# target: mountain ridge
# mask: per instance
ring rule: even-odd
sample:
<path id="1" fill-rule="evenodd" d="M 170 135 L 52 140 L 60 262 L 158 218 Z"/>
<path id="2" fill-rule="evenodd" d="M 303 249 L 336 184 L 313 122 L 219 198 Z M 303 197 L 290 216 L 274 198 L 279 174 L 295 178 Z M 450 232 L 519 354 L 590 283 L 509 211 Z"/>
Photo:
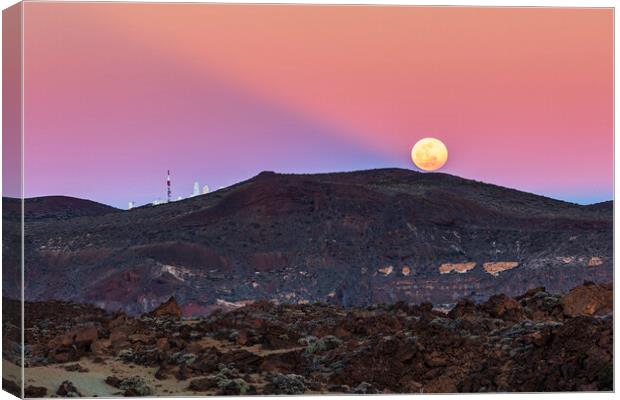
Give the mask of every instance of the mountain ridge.
<path id="1" fill-rule="evenodd" d="M 547 286 L 550 291 L 563 291 L 585 280 L 611 282 L 613 263 L 613 217 L 608 207 L 588 207 L 444 174 L 424 173 L 398 169 L 381 169 L 351 172 L 300 175 L 265 172 L 230 187 L 182 201 L 96 215 L 85 215 L 62 219 L 38 218 L 26 220 L 26 297 L 30 300 L 58 299 L 92 303 L 109 310 L 120 308 L 131 313 L 144 313 L 174 295 L 186 314 L 207 313 L 220 306 L 265 299 L 283 303 L 326 301 L 346 306 L 398 301 L 448 303 L 465 296 L 478 302 L 497 292 L 512 294 L 538 286 Z M 3 280 L 6 288 L 16 287 L 15 274 L 8 273 Z"/>
<path id="2" fill-rule="evenodd" d="M 24 199 L 25 215 L 25 219 L 48 218 L 70 218 L 84 216 L 95 216 L 122 210 L 111 206 L 92 200 L 62 195 L 52 195 L 27 198 Z M 14 218 L 21 216 L 21 199 L 10 197 L 3 197 L 3 214 L 5 213 Z"/>
<path id="3" fill-rule="evenodd" d="M 334 172 L 302 173 L 277 172 L 268 170 L 262 171 L 252 177 L 229 186 L 220 190 L 232 188 L 255 180 L 267 176 L 300 177 L 315 177 L 344 176 L 356 174 L 368 174 L 386 172 L 399 172 L 415 174 L 418 175 L 441 176 L 453 178 L 474 184 L 479 184 L 529 195 L 537 197 L 581 207 L 606 208 L 613 205 L 613 199 L 587 204 L 581 204 L 565 200 L 555 198 L 535 193 L 508 187 L 451 174 L 439 172 L 421 172 L 404 168 L 388 167 L 362 170 L 342 171 Z M 128 211 L 96 200 L 66 195 L 47 195 L 45 196 L 40 196 L 25 198 L 26 201 L 39 201 L 43 202 L 49 199 L 72 199 L 99 204 L 104 207 L 112 208 L 118 211 Z M 3 200 L 11 202 L 20 202 L 19 198 L 7 196 L 2 196 Z M 205 193 L 195 196 L 173 201 L 172 203 L 176 203 L 185 201 L 195 197 L 205 196 Z M 133 208 L 136 209 L 146 207 L 152 207 L 152 204 L 147 203 Z M 209 193 L 212 194 L 216 191 Z"/>

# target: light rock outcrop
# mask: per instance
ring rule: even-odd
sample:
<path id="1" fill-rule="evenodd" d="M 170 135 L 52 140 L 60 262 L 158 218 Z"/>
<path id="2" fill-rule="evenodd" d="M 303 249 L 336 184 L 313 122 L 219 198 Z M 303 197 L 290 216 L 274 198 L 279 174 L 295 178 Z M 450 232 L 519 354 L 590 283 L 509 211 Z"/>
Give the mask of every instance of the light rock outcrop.
<path id="1" fill-rule="evenodd" d="M 595 257 L 591 257 L 587 265 L 589 267 L 594 267 L 599 266 L 603 264 L 603 262 L 602 258 L 594 256 Z"/>
<path id="2" fill-rule="evenodd" d="M 471 270 L 476 266 L 476 262 L 469 262 L 465 263 L 445 263 L 440 265 L 439 270 L 440 274 L 445 274 L 453 272 L 460 273 L 465 273 Z"/>
<path id="3" fill-rule="evenodd" d="M 384 275 L 390 275 L 393 271 L 393 266 L 389 265 L 379 269 L 377 270 Z"/>
<path id="4" fill-rule="evenodd" d="M 494 276 L 498 276 L 502 272 L 515 268 L 519 266 L 519 262 L 488 262 L 483 264 L 483 267 L 486 272 Z"/>

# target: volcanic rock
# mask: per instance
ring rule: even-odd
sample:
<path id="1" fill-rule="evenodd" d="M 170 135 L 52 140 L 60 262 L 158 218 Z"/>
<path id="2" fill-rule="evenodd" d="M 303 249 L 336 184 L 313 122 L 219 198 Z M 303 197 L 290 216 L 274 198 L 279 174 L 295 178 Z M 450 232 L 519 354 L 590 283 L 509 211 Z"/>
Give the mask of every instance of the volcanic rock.
<path id="1" fill-rule="evenodd" d="M 182 315 L 182 311 L 173 295 L 170 299 L 160 305 L 148 314 L 149 316 L 154 317 L 164 317 L 180 318 Z"/>
<path id="2" fill-rule="evenodd" d="M 41 398 L 46 397 L 47 393 L 47 388 L 38 386 L 34 386 L 30 385 L 24 388 L 24 396 L 27 398 Z"/>
<path id="3" fill-rule="evenodd" d="M 110 344 L 111 346 L 110 340 L 97 340 L 92 343 L 91 344 L 90 349 L 92 354 L 96 356 L 104 356 L 108 354 L 109 352 Z"/>
<path id="4" fill-rule="evenodd" d="M 204 378 L 200 378 L 192 380 L 189 385 L 189 390 L 196 391 L 207 391 L 212 390 L 218 388 L 218 382 L 216 378 L 212 377 L 208 377 Z"/>
<path id="5" fill-rule="evenodd" d="M 610 313 L 613 308 L 613 293 L 610 286 L 602 285 L 597 285 L 593 283 L 578 286 L 571 290 L 569 293 L 562 297 L 562 304 L 565 314 L 570 317 L 574 317 L 580 315 L 602 315 Z"/>
<path id="6" fill-rule="evenodd" d="M 477 313 L 477 308 L 475 304 L 471 300 L 467 299 L 462 299 L 449 311 L 448 316 L 454 319 L 459 318 L 474 317 Z"/>
<path id="7" fill-rule="evenodd" d="M 56 392 L 57 395 L 64 397 L 82 397 L 81 393 L 77 390 L 77 388 L 69 381 L 63 381 L 59 387 Z"/>
<path id="8" fill-rule="evenodd" d="M 49 343 L 50 350 L 47 357 L 56 362 L 60 362 L 77 361 L 83 355 L 90 351 L 91 345 L 98 338 L 98 332 L 97 327 L 90 325 L 79 326 L 66 333 L 61 334 L 52 339 Z"/>
<path id="9" fill-rule="evenodd" d="M 357 394 L 376 394 L 378 393 L 376 389 L 370 384 L 366 382 L 361 382 L 358 386 L 353 389 L 352 388 L 352 393 Z"/>
<path id="10" fill-rule="evenodd" d="M 438 352 L 433 352 L 431 353 L 426 355 L 425 358 L 426 364 L 430 367 L 443 367 L 447 365 L 448 365 L 448 361 L 445 357 Z"/>
<path id="11" fill-rule="evenodd" d="M 71 372 L 75 372 L 76 371 L 81 373 L 85 373 L 89 372 L 89 369 L 84 367 L 78 363 L 75 364 L 67 365 L 63 368 L 67 371 Z"/>
<path id="12" fill-rule="evenodd" d="M 613 386 L 613 311 L 609 302 L 612 285 L 585 283 L 563 295 L 550 293 L 540 286 L 514 298 L 496 294 L 482 304 L 462 298 L 450 312 L 431 304 L 413 305 L 404 302 L 345 308 L 337 304 L 277 304 L 261 302 L 199 318 L 185 319 L 120 316 L 88 306 L 55 301 L 23 303 L 29 317 L 25 322 L 26 365 L 42 368 L 80 370 L 78 364 L 54 366 L 58 362 L 53 356 L 60 349 L 75 357 L 100 357 L 105 363 L 96 366 L 110 372 L 106 382 L 127 395 L 161 394 L 157 386 L 149 387 L 146 375 L 139 375 L 143 380 L 118 376 L 117 363 L 160 379 L 188 380 L 189 390 L 209 394 L 283 394 L 311 392 L 377 393 L 552 391 L 577 391 L 610 390 Z M 95 356 L 96 343 L 107 341 L 115 330 L 135 339 L 118 341 L 119 348 L 108 348 L 109 354 Z M 3 337 L 9 350 L 22 338 L 11 330 L 21 319 L 9 312 L 2 321 L 8 335 Z M 90 326 L 97 328 L 97 339 L 87 346 L 94 334 L 75 334 Z M 64 382 L 60 390 L 74 396 L 78 392 L 70 382 Z M 237 343 L 235 333 L 247 332 L 247 343 Z M 3 307 L 21 306 L 15 301 L 3 298 Z M 30 385 L 41 386 L 35 379 Z"/>
<path id="13" fill-rule="evenodd" d="M 274 394 L 297 395 L 303 394 L 306 390 L 303 376 L 292 374 L 277 374 L 272 377 L 271 382 L 269 388 Z"/>
<path id="14" fill-rule="evenodd" d="M 138 376 L 134 376 L 121 380 L 118 387 L 119 389 L 124 390 L 124 397 L 148 396 L 152 395 L 154 392 L 153 388 L 148 385 L 142 377 Z"/>
<path id="15" fill-rule="evenodd" d="M 118 388 L 120 387 L 121 379 L 117 378 L 119 377 L 112 376 L 108 376 L 104 381 L 105 381 L 105 383 L 116 388 Z"/>
<path id="16" fill-rule="evenodd" d="M 247 394 L 253 389 L 254 393 L 256 388 L 252 388 L 244 379 L 237 378 L 235 379 L 227 380 L 223 380 L 219 382 L 220 391 L 217 393 L 220 395 L 242 395 Z"/>
<path id="17" fill-rule="evenodd" d="M 515 300 L 503 294 L 499 294 L 491 297 L 488 301 L 483 304 L 481 308 L 489 314 L 490 316 L 508 321 L 519 321 L 525 318 L 522 306 Z"/>
<path id="18" fill-rule="evenodd" d="M 10 393 L 19 398 L 21 398 L 22 393 L 21 392 L 21 386 L 16 383 L 15 382 L 5 378 L 3 378 L 2 381 L 2 389 Z"/>
<path id="19" fill-rule="evenodd" d="M 26 199 L 26 276 L 30 278 L 25 292 L 26 300 L 46 301 L 52 298 L 100 305 L 111 313 L 120 309 L 131 315 L 144 315 L 173 293 L 176 299 L 152 315 L 179 317 L 181 306 L 188 315 L 205 315 L 219 308 L 229 309 L 262 299 L 289 304 L 322 302 L 355 307 L 394 302 L 452 304 L 465 297 L 480 303 L 495 294 L 516 295 L 542 285 L 551 294 L 563 293 L 585 280 L 601 283 L 613 280 L 613 215 L 611 206 L 582 206 L 439 173 L 420 173 L 396 168 L 345 173 L 311 174 L 302 175 L 266 173 L 217 192 L 159 206 L 143 206 L 125 212 L 75 198 Z M 12 212 L 3 213 L 5 231 L 5 296 L 20 298 L 19 227 L 19 202 L 5 199 Z M 274 348 L 287 340 L 278 337 L 285 333 L 275 324 L 278 334 L 264 340 Z"/>

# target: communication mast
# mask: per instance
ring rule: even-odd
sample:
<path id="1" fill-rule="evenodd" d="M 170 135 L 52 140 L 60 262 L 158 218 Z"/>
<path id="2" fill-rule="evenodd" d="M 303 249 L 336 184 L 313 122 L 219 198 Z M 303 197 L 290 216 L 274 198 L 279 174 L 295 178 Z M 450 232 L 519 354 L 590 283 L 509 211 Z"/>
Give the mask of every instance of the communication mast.
<path id="1" fill-rule="evenodd" d="M 170 202 L 171 202 L 171 181 L 170 172 L 168 169 L 167 180 L 167 201 Z"/>

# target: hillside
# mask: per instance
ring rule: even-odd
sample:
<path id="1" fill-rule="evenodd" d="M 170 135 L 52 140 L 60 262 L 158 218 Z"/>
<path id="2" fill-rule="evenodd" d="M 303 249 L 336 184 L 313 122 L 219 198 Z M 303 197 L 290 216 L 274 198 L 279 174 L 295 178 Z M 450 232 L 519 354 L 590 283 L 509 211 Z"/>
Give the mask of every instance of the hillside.
<path id="1" fill-rule="evenodd" d="M 42 196 L 44 197 L 29 198 L 25 200 L 24 208 L 25 212 L 24 216 L 26 220 L 32 220 L 44 218 L 63 219 L 87 216 L 98 216 L 108 214 L 119 210 L 113 207 L 92 201 L 66 196 Z M 21 214 L 21 200 L 16 198 L 3 197 L 3 216 L 6 218 L 19 218 Z"/>
<path id="2" fill-rule="evenodd" d="M 584 281 L 610 282 L 612 278 L 612 207 L 581 206 L 453 176 L 396 169 L 385 169 L 345 173 L 294 175 L 266 172 L 229 188 L 179 202 L 95 215 L 82 215 L 61 219 L 38 218 L 26 220 L 26 295 L 29 300 L 58 299 L 92 303 L 109 310 L 121 308 L 133 314 L 148 311 L 174 294 L 186 314 L 204 314 L 216 308 L 230 308 L 259 298 L 287 303 L 330 302 L 349 307 L 397 301 L 451 303 L 465 296 L 479 302 L 498 292 L 514 295 L 540 285 L 552 292 L 565 291 Z M 5 289 L 18 287 L 5 275 Z"/>

